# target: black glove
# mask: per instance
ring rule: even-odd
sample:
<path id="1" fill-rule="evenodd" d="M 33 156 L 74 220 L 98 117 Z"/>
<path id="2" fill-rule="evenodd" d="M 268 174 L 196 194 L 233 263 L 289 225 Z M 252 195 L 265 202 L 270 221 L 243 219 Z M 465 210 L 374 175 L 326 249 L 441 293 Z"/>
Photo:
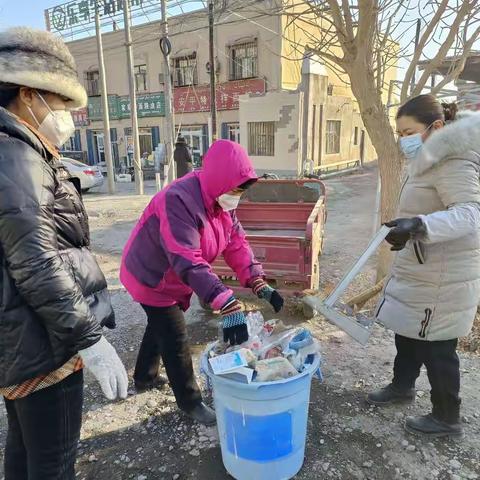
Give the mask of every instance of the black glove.
<path id="1" fill-rule="evenodd" d="M 282 296 L 279 294 L 277 290 L 273 290 L 270 297 L 269 301 L 273 308 L 276 313 L 280 312 L 283 308 L 284 304 L 284 300 Z"/>
<path id="2" fill-rule="evenodd" d="M 249 339 L 248 328 L 247 324 L 241 324 L 231 327 L 223 328 L 223 332 L 224 342 L 228 343 L 232 346 L 237 345 L 241 345 Z"/>
<path id="3" fill-rule="evenodd" d="M 391 229 L 385 240 L 392 246 L 391 251 L 399 251 L 404 249 L 408 241 L 417 237 L 426 236 L 426 228 L 420 217 L 415 217 L 413 218 L 402 218 L 394 220 L 385 224 L 385 225 Z"/>
<path id="4" fill-rule="evenodd" d="M 253 281 L 252 285 L 252 289 L 254 293 L 258 298 L 267 300 L 273 307 L 275 312 L 277 313 L 281 311 L 284 305 L 284 300 L 282 296 L 275 290 L 271 287 L 262 278 L 258 278 Z"/>
<path id="5" fill-rule="evenodd" d="M 239 345 L 247 341 L 249 337 L 248 328 L 241 304 L 232 296 L 220 311 L 223 317 L 223 335 L 225 343 L 230 343 L 230 345 Z"/>

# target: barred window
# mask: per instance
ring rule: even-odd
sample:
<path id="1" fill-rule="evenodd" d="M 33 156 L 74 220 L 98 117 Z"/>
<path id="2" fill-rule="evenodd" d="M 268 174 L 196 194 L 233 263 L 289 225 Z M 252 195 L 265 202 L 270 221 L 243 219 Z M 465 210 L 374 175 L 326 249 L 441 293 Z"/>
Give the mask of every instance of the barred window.
<path id="1" fill-rule="evenodd" d="M 144 63 L 143 65 L 136 65 L 134 68 L 135 79 L 136 91 L 139 92 L 143 92 L 147 91 L 147 67 Z"/>
<path id="2" fill-rule="evenodd" d="M 275 148 L 275 122 L 247 122 L 248 132 L 248 154 L 254 156 L 274 156 Z"/>
<path id="3" fill-rule="evenodd" d="M 100 84 L 99 70 L 93 70 L 85 72 L 85 76 L 87 95 L 90 96 L 95 96 L 100 95 L 100 89 L 99 82 Z"/>
<path id="4" fill-rule="evenodd" d="M 258 75 L 258 60 L 257 41 L 235 45 L 230 48 L 230 80 L 236 80 L 245 79 L 255 77 Z"/>
<path id="5" fill-rule="evenodd" d="M 341 125 L 341 121 L 334 120 L 330 120 L 326 122 L 326 154 L 336 154 L 340 153 L 340 143 Z"/>
<path id="6" fill-rule="evenodd" d="M 196 54 L 180 57 L 174 58 L 174 85 L 179 87 L 186 86 L 196 85 L 198 82 L 197 77 L 196 58 Z"/>

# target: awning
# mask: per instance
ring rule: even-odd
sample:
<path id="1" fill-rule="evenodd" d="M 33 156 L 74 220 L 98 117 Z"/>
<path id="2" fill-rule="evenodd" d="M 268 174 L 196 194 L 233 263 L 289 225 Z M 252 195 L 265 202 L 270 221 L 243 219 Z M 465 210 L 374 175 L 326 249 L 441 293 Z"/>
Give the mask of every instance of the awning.
<path id="1" fill-rule="evenodd" d="M 179 49 L 174 52 L 172 52 L 171 57 L 177 58 L 180 57 L 196 57 L 196 50 L 193 50 L 189 48 L 181 48 L 183 49 Z"/>
<path id="2" fill-rule="evenodd" d="M 231 40 L 225 45 L 228 47 L 232 47 L 238 45 L 249 43 L 253 43 L 257 41 L 257 36 L 242 36 L 244 37 L 239 37 L 233 40 Z"/>

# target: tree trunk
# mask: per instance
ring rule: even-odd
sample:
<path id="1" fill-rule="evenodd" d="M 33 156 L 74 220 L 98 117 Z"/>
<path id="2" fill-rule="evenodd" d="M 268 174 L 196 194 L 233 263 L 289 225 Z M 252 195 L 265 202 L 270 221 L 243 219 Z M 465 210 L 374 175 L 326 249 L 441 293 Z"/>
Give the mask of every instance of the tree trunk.
<path id="1" fill-rule="evenodd" d="M 398 148 L 392 128 L 386 110 L 377 91 L 373 74 L 365 76 L 365 65 L 353 66 L 349 74 L 352 90 L 358 102 L 363 122 L 378 156 L 380 175 L 382 185 L 381 196 L 381 223 L 394 219 L 396 214 L 403 167 L 403 160 Z M 380 250 L 377 267 L 377 282 L 386 276 L 391 266 L 392 256 L 387 244 L 383 244 Z"/>

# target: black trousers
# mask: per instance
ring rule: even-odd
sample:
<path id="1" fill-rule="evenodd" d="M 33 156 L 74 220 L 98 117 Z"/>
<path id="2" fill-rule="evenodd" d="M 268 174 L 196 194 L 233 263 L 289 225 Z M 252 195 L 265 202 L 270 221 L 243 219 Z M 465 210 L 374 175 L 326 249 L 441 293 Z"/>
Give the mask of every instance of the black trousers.
<path id="1" fill-rule="evenodd" d="M 445 341 L 423 341 L 396 335 L 395 340 L 397 354 L 395 359 L 393 385 L 399 389 L 407 389 L 414 388 L 415 382 L 419 375 L 421 367 L 425 365 L 431 387 L 431 401 L 433 406 L 432 413 L 434 417 L 448 423 L 459 423 L 461 401 L 459 396 L 460 384 L 459 358 L 456 351 L 458 340 L 454 339 Z"/>
<path id="2" fill-rule="evenodd" d="M 200 390 L 195 380 L 184 315 L 179 306 L 167 307 L 154 307 L 142 305 L 147 315 L 148 324 L 142 341 L 137 360 L 134 375 L 135 383 L 144 384 L 154 381 L 158 374 L 161 358 L 165 367 L 167 375 L 178 405 L 181 409 L 189 410 L 202 401 Z"/>
<path id="3" fill-rule="evenodd" d="M 8 428 L 5 452 L 5 480 L 75 480 L 75 464 L 82 420 L 83 392 L 83 372 L 79 371 L 71 375 L 61 382 L 53 386 L 40 390 L 24 398 L 13 400 L 5 400 L 8 422 Z"/>

